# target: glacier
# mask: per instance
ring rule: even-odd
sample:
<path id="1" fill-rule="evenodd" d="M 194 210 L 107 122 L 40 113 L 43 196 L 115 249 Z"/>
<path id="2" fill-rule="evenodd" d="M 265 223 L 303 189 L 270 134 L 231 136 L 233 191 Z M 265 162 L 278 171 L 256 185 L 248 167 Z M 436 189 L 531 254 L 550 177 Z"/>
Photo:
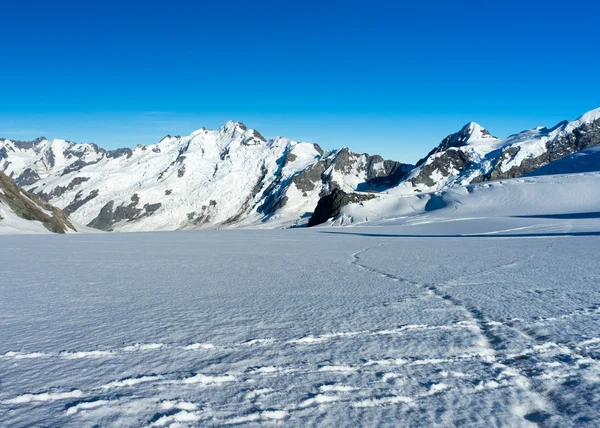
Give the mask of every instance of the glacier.
<path id="1" fill-rule="evenodd" d="M 365 426 L 595 426 L 600 415 L 600 269 L 597 260 L 600 237 L 600 172 L 584 172 L 512 179 L 421 195 L 390 195 L 346 207 L 333 226 L 279 230 L 245 229 L 51 235 L 8 235 L 0 238 L 0 427 L 52 426 L 75 427 L 112 426 Z"/>

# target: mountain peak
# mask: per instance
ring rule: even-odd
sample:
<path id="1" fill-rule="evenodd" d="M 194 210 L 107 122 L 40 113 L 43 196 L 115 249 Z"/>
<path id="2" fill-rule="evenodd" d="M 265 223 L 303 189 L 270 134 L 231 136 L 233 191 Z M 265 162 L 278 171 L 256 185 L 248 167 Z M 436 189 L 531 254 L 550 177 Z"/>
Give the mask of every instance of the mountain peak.
<path id="1" fill-rule="evenodd" d="M 247 130 L 247 127 L 242 122 L 238 122 L 231 120 L 230 120 L 226 122 L 226 124 L 220 129 L 226 132 L 232 132 L 236 130 L 240 130 L 243 132 Z"/>
<path id="2" fill-rule="evenodd" d="M 447 136 L 438 147 L 438 151 L 442 151 L 452 147 L 459 147 L 467 145 L 475 140 L 486 139 L 496 139 L 484 128 L 476 122 L 469 122 L 458 132 Z"/>
<path id="3" fill-rule="evenodd" d="M 458 134 L 460 134 L 466 137 L 468 136 L 467 141 L 472 139 L 491 138 L 495 138 L 482 126 L 475 122 L 469 122 L 464 126 Z"/>

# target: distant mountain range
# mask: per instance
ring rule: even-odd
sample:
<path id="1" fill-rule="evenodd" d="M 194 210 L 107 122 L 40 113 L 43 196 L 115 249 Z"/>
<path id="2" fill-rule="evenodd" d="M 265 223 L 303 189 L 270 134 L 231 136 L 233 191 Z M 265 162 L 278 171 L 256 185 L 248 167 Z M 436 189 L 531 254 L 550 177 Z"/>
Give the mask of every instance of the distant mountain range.
<path id="1" fill-rule="evenodd" d="M 325 151 L 315 144 L 297 142 L 281 137 L 267 140 L 256 130 L 247 129 L 242 123 L 230 121 L 218 130 L 199 129 L 188 136 L 167 136 L 154 145 L 106 151 L 94 144 L 80 144 L 58 139 L 50 141 L 43 137 L 30 141 L 0 139 L 0 170 L 29 192 L 63 210 L 74 223 L 109 231 L 164 230 L 228 227 L 286 227 L 306 225 L 320 199 L 335 192 L 336 206 L 368 199 L 381 192 L 398 196 L 442 190 L 474 183 L 522 176 L 589 147 L 600 144 L 600 109 L 596 109 L 571 122 L 563 122 L 552 128 L 534 128 L 500 140 L 476 123 L 469 123 L 458 132 L 447 137 L 415 166 L 372 155 L 355 153 L 346 148 Z M 319 216 L 333 214 L 326 211 Z"/>

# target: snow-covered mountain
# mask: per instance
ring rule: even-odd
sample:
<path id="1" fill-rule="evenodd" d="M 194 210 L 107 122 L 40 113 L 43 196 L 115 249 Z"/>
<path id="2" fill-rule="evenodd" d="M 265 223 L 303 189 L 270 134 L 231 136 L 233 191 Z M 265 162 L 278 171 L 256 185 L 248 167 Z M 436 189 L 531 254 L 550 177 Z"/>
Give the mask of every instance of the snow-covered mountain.
<path id="1" fill-rule="evenodd" d="M 550 129 L 539 127 L 516 134 L 504 139 L 496 138 L 480 125 L 472 122 L 466 125 L 458 132 L 447 137 L 423 159 L 417 163 L 416 167 L 402 183 L 390 193 L 407 194 L 433 191 L 480 182 L 518 177 L 524 175 L 578 151 L 600 144 L 600 108 L 588 112 L 573 122 L 562 122 Z"/>
<path id="2" fill-rule="evenodd" d="M 395 185 L 408 174 L 412 166 L 364 154 L 356 154 L 345 148 L 325 152 L 318 145 L 297 142 L 281 137 L 267 141 L 259 132 L 246 128 L 242 123 L 230 121 L 218 131 L 200 129 L 185 137 L 168 136 L 153 145 L 107 151 L 94 144 L 78 144 L 63 140 L 49 141 L 43 137 L 29 142 L 0 140 L 0 169 L 29 191 L 64 210 L 74 222 L 105 230 L 170 230 L 188 228 L 234 226 L 268 226 L 301 224 L 306 223 L 319 199 L 336 188 L 351 192 L 382 189 Z"/>
<path id="3" fill-rule="evenodd" d="M 17 186 L 14 181 L 0 171 L 0 234 L 23 233 L 44 233 L 50 232 L 59 233 L 74 232 L 77 230 L 73 226 L 60 210 L 40 200 Z"/>
<path id="4" fill-rule="evenodd" d="M 493 136 L 484 127 L 472 122 L 447 137 L 415 166 L 350 151 L 346 148 L 324 151 L 317 145 L 293 141 L 282 137 L 267 140 L 258 131 L 246 128 L 242 123 L 230 121 L 218 130 L 199 129 L 188 136 L 166 136 L 158 144 L 107 151 L 94 144 L 78 144 L 63 140 L 50 141 L 42 137 L 28 142 L 0 139 L 0 169 L 15 180 L 18 185 L 60 208 L 76 223 L 104 230 L 167 230 L 209 227 L 280 227 L 306 224 L 322 197 L 330 196 L 335 188 L 339 192 L 323 205 L 337 211 L 352 201 L 372 199 L 372 195 L 353 196 L 356 192 L 383 192 L 390 195 L 401 195 L 434 192 L 487 181 L 511 178 L 533 173 L 540 168 L 600 143 L 600 107 L 571 122 L 563 122 L 550 129 L 539 127 L 500 139 Z M 551 171 L 552 166 L 538 171 Z"/>
<path id="5" fill-rule="evenodd" d="M 446 201 L 449 193 L 464 192 L 471 193 L 474 184 L 525 176 L 600 171 L 599 153 L 600 143 L 600 108 L 591 111 L 572 122 L 562 122 L 551 129 L 540 127 L 501 139 L 493 136 L 484 128 L 473 122 L 466 125 L 458 132 L 448 136 L 424 158 L 419 161 L 414 169 L 396 186 L 375 197 L 371 195 L 348 194 L 342 189 L 325 196 L 319 201 L 309 225 L 325 223 L 329 219 L 333 219 L 332 224 L 344 224 L 412 215 L 438 208 L 438 204 L 451 205 Z M 511 191 L 518 192 L 532 187 L 510 186 Z M 533 199 L 546 197 L 541 193 L 537 195 L 529 192 L 527 196 Z M 485 205 L 500 208 L 490 200 L 486 200 Z M 418 197 L 408 198 L 416 193 Z M 462 203 L 453 203 L 457 207 Z M 345 209 L 348 204 L 354 206 Z M 572 179 L 570 184 L 575 189 Z M 543 189 L 539 186 L 532 189 Z"/>

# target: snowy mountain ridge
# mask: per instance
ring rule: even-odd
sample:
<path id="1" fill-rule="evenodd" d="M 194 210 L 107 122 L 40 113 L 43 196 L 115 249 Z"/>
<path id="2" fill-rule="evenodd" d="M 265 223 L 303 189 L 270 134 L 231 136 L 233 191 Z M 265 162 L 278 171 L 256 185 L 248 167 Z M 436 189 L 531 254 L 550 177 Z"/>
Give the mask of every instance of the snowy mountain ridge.
<path id="1" fill-rule="evenodd" d="M 100 229 L 125 231 L 228 227 L 287 227 L 307 224 L 320 199 L 330 195 L 336 189 L 347 194 L 370 192 L 364 196 L 340 196 L 333 205 L 336 212 L 346 203 L 373 199 L 373 192 L 396 196 L 434 192 L 478 183 L 522 176 L 600 143 L 600 107 L 571 122 L 562 122 L 552 128 L 538 127 L 500 139 L 475 122 L 468 123 L 459 131 L 448 136 L 414 166 L 373 156 L 351 152 L 348 148 L 324 151 L 317 145 L 279 137 L 267 140 L 257 131 L 246 127 L 243 123 L 230 121 L 218 130 L 199 129 L 186 136 L 166 136 L 156 144 L 108 151 L 93 144 L 80 144 L 58 139 L 50 141 L 42 137 L 28 142 L 0 139 L 0 169 L 28 191 L 64 210 L 75 223 Z"/>
<path id="2" fill-rule="evenodd" d="M 448 136 L 424 158 L 418 162 L 417 166 L 401 184 L 390 192 L 397 194 L 410 194 L 434 191 L 486 181 L 518 177 L 574 153 L 600 143 L 600 107 L 587 113 L 572 122 L 564 121 L 552 128 L 540 127 L 518 133 L 503 139 L 493 137 L 486 129 L 475 123 L 469 123 L 457 133 Z"/>
<path id="3" fill-rule="evenodd" d="M 320 198 L 335 188 L 351 191 L 371 189 L 394 185 L 408 173 L 412 166 L 364 154 L 356 154 L 345 148 L 325 152 L 317 145 L 293 141 L 282 137 L 267 140 L 258 131 L 246 128 L 242 123 L 229 121 L 221 129 L 213 131 L 202 128 L 187 136 L 167 136 L 154 145 L 108 151 L 93 144 L 78 144 L 63 140 L 38 139 L 32 142 L 0 140 L 0 169 L 29 191 L 63 209 L 75 222 L 104 230 L 158 230 L 209 227 L 256 226 L 275 227 L 279 225 L 304 224 Z"/>

